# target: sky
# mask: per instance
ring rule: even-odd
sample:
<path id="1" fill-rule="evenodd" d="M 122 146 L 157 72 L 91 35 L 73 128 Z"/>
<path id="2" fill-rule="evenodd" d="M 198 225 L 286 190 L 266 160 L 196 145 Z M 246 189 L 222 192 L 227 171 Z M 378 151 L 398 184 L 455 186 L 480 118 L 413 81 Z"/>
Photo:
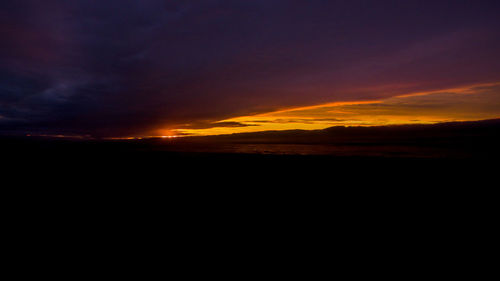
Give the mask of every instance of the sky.
<path id="1" fill-rule="evenodd" d="M 477 120 L 500 118 L 500 1 L 460 1 L 312 0 L 185 0 L 181 1 L 139 0 L 1 0 L 0 5 L 0 134 L 87 136 L 97 137 L 168 136 L 220 134 L 267 130 L 300 129 L 318 129 L 333 126 L 359 126 Z"/>

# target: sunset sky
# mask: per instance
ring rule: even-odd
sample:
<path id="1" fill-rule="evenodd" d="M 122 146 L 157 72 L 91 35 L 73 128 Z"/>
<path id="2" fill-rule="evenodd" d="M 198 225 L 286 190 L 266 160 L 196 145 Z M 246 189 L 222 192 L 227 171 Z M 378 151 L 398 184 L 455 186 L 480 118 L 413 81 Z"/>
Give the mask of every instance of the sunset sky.
<path id="1" fill-rule="evenodd" d="M 0 134 L 117 137 L 204 135 L 287 129 L 318 129 L 334 126 L 361 126 L 479 120 L 500 117 L 500 1 L 380 0 L 367 1 L 303 0 L 185 0 L 181 1 L 139 0 L 1 0 L 0 5 Z"/>

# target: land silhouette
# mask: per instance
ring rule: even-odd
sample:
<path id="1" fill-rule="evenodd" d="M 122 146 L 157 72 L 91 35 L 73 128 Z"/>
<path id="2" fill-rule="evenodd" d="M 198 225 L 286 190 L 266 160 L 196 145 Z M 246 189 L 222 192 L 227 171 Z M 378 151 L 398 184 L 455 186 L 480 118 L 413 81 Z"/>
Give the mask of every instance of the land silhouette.
<path id="1" fill-rule="evenodd" d="M 363 127 L 350 127 L 336 126 L 321 130 L 301 130 L 269 131 L 210 136 L 191 136 L 167 139 L 163 138 L 125 139 L 79 139 L 35 136 L 25 137 L 1 137 L 1 150 L 4 155 L 33 155 L 46 153 L 53 155 L 91 155 L 104 157 L 108 154 L 123 153 L 145 154 L 164 153 L 179 156 L 187 155 L 214 156 L 221 154 L 230 154 L 241 156 L 252 154 L 257 155 L 290 155 L 312 156 L 317 155 L 347 157 L 351 156 L 362 157 L 378 157 L 391 158 L 395 157 L 414 158 L 486 158 L 495 157 L 499 154 L 498 144 L 500 140 L 500 119 L 478 121 L 441 123 L 429 125 L 402 125 Z"/>
<path id="2" fill-rule="evenodd" d="M 2 176 L 14 178 L 13 182 L 26 184 L 40 192 L 40 182 L 51 183 L 65 188 L 84 187 L 78 191 L 85 193 L 88 187 L 97 196 L 103 192 L 108 196 L 145 189 L 158 194 L 162 191 L 173 192 L 187 192 L 185 187 L 195 185 L 198 191 L 213 197 L 222 192 L 212 189 L 222 186 L 233 188 L 243 188 L 239 193 L 254 192 L 249 186 L 258 189 L 262 196 L 271 192 L 275 197 L 291 192 L 291 187 L 299 187 L 292 192 L 303 192 L 306 188 L 322 189 L 337 192 L 356 192 L 351 186 L 362 186 L 365 193 L 380 197 L 393 196 L 404 189 L 407 195 L 425 191 L 428 197 L 434 194 L 445 197 L 460 190 L 468 192 L 476 188 L 486 188 L 495 181 L 500 150 L 500 119 L 472 122 L 457 122 L 428 125 L 408 125 L 369 127 L 335 127 L 312 131 L 293 130 L 168 139 L 156 138 L 129 140 L 74 139 L 42 137 L 0 137 L 0 148 L 2 156 Z M 225 189 L 223 196 L 229 196 L 232 189 Z"/>

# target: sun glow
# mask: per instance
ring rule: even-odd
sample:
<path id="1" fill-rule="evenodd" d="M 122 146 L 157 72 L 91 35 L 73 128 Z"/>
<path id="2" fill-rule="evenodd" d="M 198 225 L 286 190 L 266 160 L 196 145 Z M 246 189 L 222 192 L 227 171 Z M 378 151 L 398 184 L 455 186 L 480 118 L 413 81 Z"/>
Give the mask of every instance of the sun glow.
<path id="1" fill-rule="evenodd" d="M 305 130 L 322 129 L 333 126 L 371 126 L 409 124 L 429 124 L 454 121 L 469 121 L 496 118 L 500 117 L 500 83 L 497 82 L 442 90 L 404 94 L 386 99 L 362 101 L 338 102 L 284 109 L 266 113 L 231 118 L 214 122 L 202 129 L 190 128 L 179 128 L 172 130 L 179 135 L 212 135 L 275 130 L 286 130 L 301 129 Z M 224 126 L 224 124 L 231 124 L 231 126 Z"/>

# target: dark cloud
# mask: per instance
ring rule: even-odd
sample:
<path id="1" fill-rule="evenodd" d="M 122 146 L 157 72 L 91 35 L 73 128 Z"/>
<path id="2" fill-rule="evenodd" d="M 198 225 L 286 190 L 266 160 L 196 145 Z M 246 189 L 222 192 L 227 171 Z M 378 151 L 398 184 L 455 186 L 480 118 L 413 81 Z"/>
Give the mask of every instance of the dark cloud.
<path id="1" fill-rule="evenodd" d="M 302 118 L 291 118 L 287 119 L 279 118 L 271 120 L 249 120 L 245 122 L 254 123 L 296 123 L 307 124 L 311 124 L 319 122 L 339 122 L 348 121 L 344 119 L 334 118 L 320 118 L 316 117 L 314 118 L 310 118 L 306 119 Z"/>
<path id="2" fill-rule="evenodd" d="M 462 84 L 494 81 L 500 78 L 499 1 L 312 1 L 267 0 L 247 1 L 162 1 L 158 0 L 58 1 L 2 0 L 0 7 L 0 130 L 11 132 L 38 132 L 111 136 L 146 134 L 153 130 L 189 123 L 205 122 L 209 124 L 228 117 L 266 111 L 285 106 L 314 104 L 324 102 L 381 98 L 413 91 L 438 89 Z"/>
<path id="3" fill-rule="evenodd" d="M 205 129 L 223 127 L 245 127 L 254 126 L 256 125 L 248 124 L 244 124 L 239 122 L 225 121 L 223 122 L 197 122 L 189 124 L 183 125 L 178 126 L 177 128 L 182 129 Z"/>

